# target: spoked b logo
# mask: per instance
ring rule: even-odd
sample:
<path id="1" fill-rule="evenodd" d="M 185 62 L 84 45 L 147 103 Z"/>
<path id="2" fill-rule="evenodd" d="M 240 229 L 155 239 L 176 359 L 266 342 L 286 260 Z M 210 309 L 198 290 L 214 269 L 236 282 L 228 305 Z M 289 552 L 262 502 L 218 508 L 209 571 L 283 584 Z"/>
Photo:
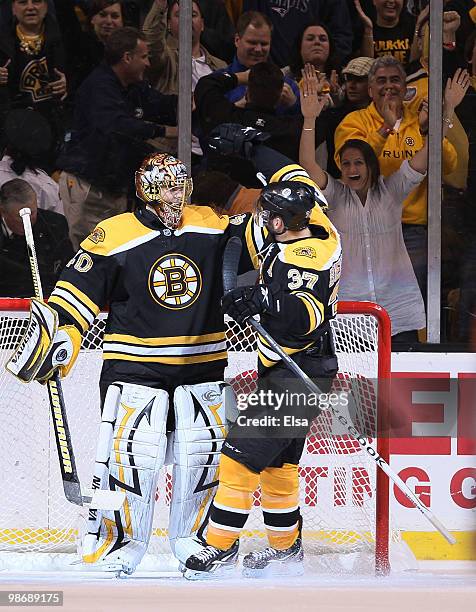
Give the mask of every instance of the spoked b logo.
<path id="1" fill-rule="evenodd" d="M 196 300 L 201 292 L 202 282 L 200 271 L 197 265 L 189 258 L 181 254 L 167 254 L 157 260 L 152 267 L 149 274 L 149 290 L 154 300 L 164 307 L 170 309 L 183 309 L 192 305 Z"/>

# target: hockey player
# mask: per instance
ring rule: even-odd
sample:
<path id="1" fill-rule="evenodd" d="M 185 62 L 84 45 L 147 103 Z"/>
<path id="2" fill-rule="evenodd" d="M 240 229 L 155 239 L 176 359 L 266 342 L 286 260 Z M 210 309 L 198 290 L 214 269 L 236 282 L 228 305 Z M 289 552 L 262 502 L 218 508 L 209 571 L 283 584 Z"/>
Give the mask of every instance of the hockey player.
<path id="1" fill-rule="evenodd" d="M 107 305 L 109 310 L 103 342 L 103 365 L 100 381 L 102 414 L 93 487 L 125 490 L 126 500 L 120 512 L 90 510 L 88 528 L 82 547 L 83 561 L 91 567 L 132 574 L 146 551 L 152 528 L 153 503 L 159 471 L 165 460 L 168 431 L 168 453 L 174 464 L 169 536 L 174 554 L 183 561 L 202 545 L 198 543 L 207 525 L 209 508 L 216 480 L 220 449 L 225 435 L 225 417 L 222 403 L 223 373 L 227 358 L 224 321 L 219 307 L 222 294 L 222 256 L 226 242 L 232 234 L 242 237 L 246 245 L 240 264 L 241 271 L 252 269 L 265 237 L 264 230 L 254 226 L 251 216 L 221 217 L 208 207 L 185 205 L 193 187 L 184 165 L 171 156 L 160 154 L 146 159 L 136 174 L 136 191 L 141 204 L 134 213 L 125 213 L 103 221 L 91 233 L 61 275 L 47 306 L 35 301 L 28 330 L 9 367 L 23 380 L 46 380 L 58 367 L 64 376 L 71 367 L 78 352 L 82 333 L 86 333 L 99 311 Z M 242 144 L 261 137 L 261 133 L 250 129 L 241 133 Z"/>
<path id="2" fill-rule="evenodd" d="M 340 239 L 333 226 L 316 205 L 315 191 L 303 169 L 262 145 L 247 151 L 258 168 L 274 181 L 263 189 L 254 214 L 257 225 L 267 229 L 268 238 L 258 255 L 260 263 L 260 284 L 249 287 L 239 287 L 223 297 L 222 308 L 240 324 L 251 316 L 260 313 L 262 325 L 310 377 L 319 379 L 321 390 L 327 392 L 338 369 L 329 321 L 336 315 L 341 259 Z M 308 429 L 283 434 L 283 420 L 275 416 L 278 431 L 269 426 L 270 420 L 251 421 L 251 429 L 243 430 L 243 416 L 233 425 L 222 448 L 218 489 L 212 504 L 205 548 L 186 560 L 185 578 L 194 579 L 212 578 L 234 568 L 238 559 L 238 539 L 252 506 L 254 490 L 261 484 L 261 502 L 266 530 L 270 546 L 264 550 L 251 552 L 243 560 L 244 576 L 290 573 L 297 575 L 303 573 L 298 467 Z M 283 394 L 293 376 L 263 337 L 258 338 L 259 388 Z M 215 146 L 223 152 L 234 148 L 232 132 L 224 132 L 216 140 Z M 258 415 L 268 417 L 276 414 L 270 404 L 261 406 Z"/>

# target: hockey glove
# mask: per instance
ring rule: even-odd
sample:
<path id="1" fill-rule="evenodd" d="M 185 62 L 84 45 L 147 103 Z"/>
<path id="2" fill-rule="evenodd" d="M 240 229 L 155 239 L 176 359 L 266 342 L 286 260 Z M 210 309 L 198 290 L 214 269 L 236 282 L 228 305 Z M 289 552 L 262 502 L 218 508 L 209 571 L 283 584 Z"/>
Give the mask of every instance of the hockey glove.
<path id="1" fill-rule="evenodd" d="M 242 157 L 249 159 L 251 155 L 254 145 L 261 144 L 270 138 L 270 134 L 255 129 L 251 127 L 245 127 L 239 124 L 225 123 L 215 128 L 211 133 L 208 144 L 210 149 L 222 155 L 232 155 Z"/>
<path id="2" fill-rule="evenodd" d="M 30 382 L 36 380 L 43 382 L 52 377 L 56 369 L 60 369 L 60 375 L 65 376 L 71 368 L 78 354 L 81 343 L 81 335 L 75 327 L 69 325 L 58 328 L 58 315 L 50 306 L 36 299 L 32 299 L 28 325 L 13 356 L 7 362 L 6 369 L 18 378 L 24 382 Z"/>
<path id="3" fill-rule="evenodd" d="M 262 314 L 266 313 L 272 316 L 277 316 L 280 312 L 281 305 L 279 297 L 280 291 L 279 286 L 272 284 L 269 285 L 260 284 L 252 286 L 247 286 L 239 287 L 227 293 L 222 299 L 222 311 L 232 317 L 237 323 L 242 324 L 250 317 L 256 314 Z"/>
<path id="4" fill-rule="evenodd" d="M 54 374 L 57 369 L 62 379 L 69 373 L 75 362 L 79 352 L 81 344 L 81 334 L 75 327 L 71 325 L 59 327 L 57 334 L 55 335 L 51 349 L 38 371 L 35 377 L 36 380 L 42 383 L 46 383 Z"/>

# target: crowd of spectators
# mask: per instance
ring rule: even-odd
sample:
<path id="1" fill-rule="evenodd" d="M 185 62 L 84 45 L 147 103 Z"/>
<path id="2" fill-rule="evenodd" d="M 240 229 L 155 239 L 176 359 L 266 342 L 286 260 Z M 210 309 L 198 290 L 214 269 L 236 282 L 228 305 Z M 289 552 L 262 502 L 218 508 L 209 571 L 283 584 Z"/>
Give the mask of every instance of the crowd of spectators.
<path id="1" fill-rule="evenodd" d="M 343 235 L 344 251 L 341 293 L 347 300 L 381 296 L 393 318 L 394 335 L 410 330 L 409 343 L 417 343 L 416 331 L 425 327 L 427 268 L 427 103 L 431 65 L 429 54 L 429 0 L 192 0 L 192 172 L 196 181 L 193 203 L 213 205 L 227 214 L 251 210 L 260 185 L 248 160 L 220 156 L 207 148 L 209 132 L 222 123 L 237 123 L 269 133 L 268 145 L 306 168 L 329 198 L 330 214 Z M 28 261 L 20 224 L 13 221 L 19 204 L 28 200 L 35 211 L 39 255 L 48 293 L 70 253 L 103 218 L 135 208 L 134 173 L 141 159 L 154 150 L 178 154 L 177 106 L 179 90 L 179 0 L 0 0 L 0 296 L 29 296 Z M 442 222 L 442 271 L 443 339 L 469 345 L 476 312 L 476 217 L 474 202 L 476 187 L 476 0 L 443 0 L 443 74 L 430 77 L 442 79 L 443 88 L 456 104 L 442 108 L 445 137 L 442 141 L 443 193 Z M 372 290 L 357 287 L 355 267 L 364 256 L 373 262 Z M 398 274 L 390 273 L 384 251 L 392 243 L 400 266 Z M 402 305 L 402 292 L 388 283 L 398 283 L 400 271 L 408 288 L 407 303 Z M 355 172 L 357 159 L 374 171 Z M 356 185 L 365 176 L 365 189 Z"/>

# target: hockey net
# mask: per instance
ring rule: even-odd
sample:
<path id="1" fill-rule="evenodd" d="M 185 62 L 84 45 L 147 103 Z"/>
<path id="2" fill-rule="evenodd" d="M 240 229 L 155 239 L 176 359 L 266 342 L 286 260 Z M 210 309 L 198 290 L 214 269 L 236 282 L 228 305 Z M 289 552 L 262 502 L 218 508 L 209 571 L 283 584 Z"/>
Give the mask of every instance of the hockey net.
<path id="1" fill-rule="evenodd" d="M 0 299 L 0 469 L 4 499 L 0 520 L 0 553 L 43 553 L 47 555 L 75 552 L 86 517 L 85 511 L 67 502 L 64 496 L 46 389 L 37 383 L 22 384 L 5 371 L 4 365 L 16 346 L 27 323 L 29 307 L 28 300 Z M 388 567 L 389 542 L 399 534 L 389 527 L 388 480 L 356 442 L 345 435 L 338 435 L 330 413 L 325 411 L 314 423 L 307 438 L 300 466 L 301 506 L 304 522 L 303 540 L 310 555 L 351 553 L 364 550 L 374 559 L 377 571 L 385 572 Z M 385 434 L 388 403 L 387 393 L 390 364 L 390 327 L 387 314 L 373 303 L 340 303 L 338 317 L 332 322 L 340 370 L 332 391 L 346 390 L 352 394 L 357 409 L 356 424 L 362 431 L 374 431 L 377 426 L 382 433 L 375 442 L 381 455 L 388 460 L 388 438 Z M 105 320 L 101 315 L 83 338 L 82 348 L 73 370 L 62 383 L 79 474 L 83 486 L 88 486 L 92 474 L 100 416 L 98 384 L 99 372 L 102 364 L 101 341 Z M 253 330 L 240 328 L 231 320 L 228 324 L 229 366 L 226 373 L 235 389 L 251 391 L 256 380 L 256 340 Z M 163 468 L 157 489 L 151 552 L 167 552 L 168 509 L 172 487 L 171 468 Z M 257 490 L 252 512 L 240 545 L 245 551 L 251 546 L 264 546 L 265 540 Z"/>

